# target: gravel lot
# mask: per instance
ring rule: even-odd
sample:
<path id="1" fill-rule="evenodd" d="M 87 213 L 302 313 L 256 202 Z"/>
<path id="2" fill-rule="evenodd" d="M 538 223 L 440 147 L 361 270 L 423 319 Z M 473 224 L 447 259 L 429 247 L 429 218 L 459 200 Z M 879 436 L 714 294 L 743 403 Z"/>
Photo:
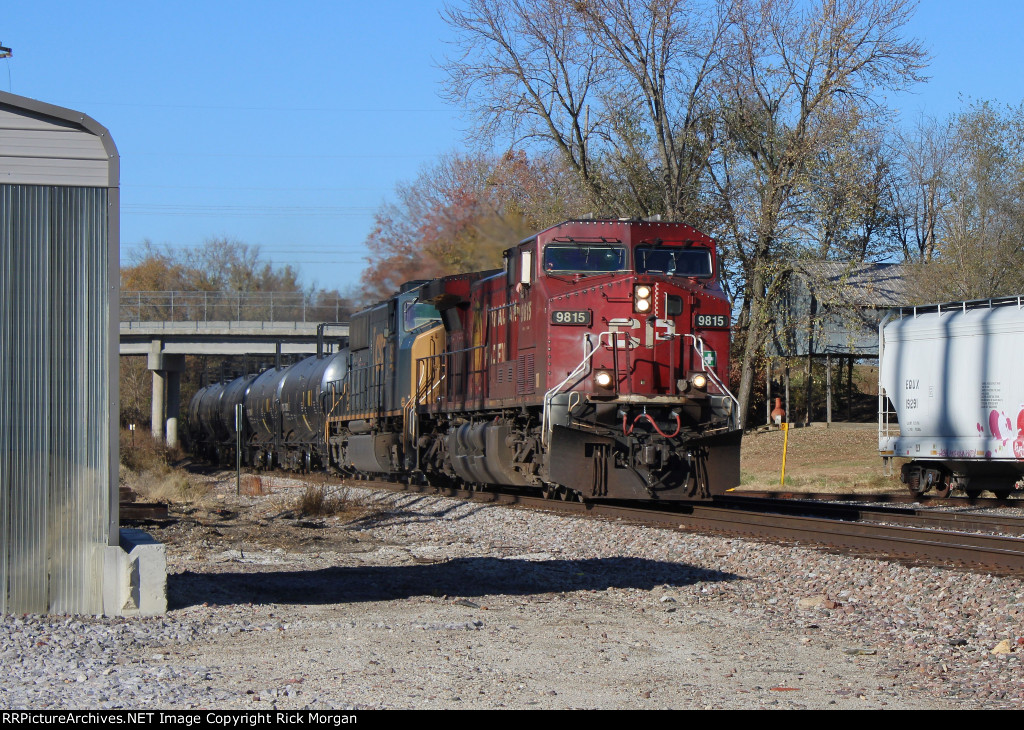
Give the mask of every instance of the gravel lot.
<path id="1" fill-rule="evenodd" d="M 0 658 L 6 678 L 0 687 L 0 707 L 7 708 L 632 708 L 1011 708 L 1024 703 L 1019 639 L 1024 633 L 1024 584 L 1021 580 L 913 567 L 810 550 L 412 495 L 350 490 L 361 518 L 291 519 L 298 483 L 280 480 L 269 496 L 235 498 L 233 481 L 221 482 L 219 500 L 151 533 L 167 543 L 170 610 L 164 618 L 130 619 L 0 616 Z"/>

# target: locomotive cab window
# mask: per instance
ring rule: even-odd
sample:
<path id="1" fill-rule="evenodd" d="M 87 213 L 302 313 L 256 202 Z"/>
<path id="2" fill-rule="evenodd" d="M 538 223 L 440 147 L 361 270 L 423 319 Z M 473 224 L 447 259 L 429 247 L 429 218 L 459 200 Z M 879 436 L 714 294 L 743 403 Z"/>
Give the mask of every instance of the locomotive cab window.
<path id="1" fill-rule="evenodd" d="M 712 263 L 710 250 L 703 248 L 681 248 L 662 246 L 638 246 L 635 253 L 637 273 L 662 274 L 672 276 L 707 278 L 712 277 Z"/>
<path id="2" fill-rule="evenodd" d="M 550 244 L 544 248 L 544 270 L 549 273 L 606 273 L 627 270 L 626 247 L 615 245 Z"/>
<path id="3" fill-rule="evenodd" d="M 407 301 L 404 306 L 403 319 L 405 331 L 410 332 L 419 326 L 440 320 L 440 315 L 437 310 L 433 305 L 417 301 Z"/>

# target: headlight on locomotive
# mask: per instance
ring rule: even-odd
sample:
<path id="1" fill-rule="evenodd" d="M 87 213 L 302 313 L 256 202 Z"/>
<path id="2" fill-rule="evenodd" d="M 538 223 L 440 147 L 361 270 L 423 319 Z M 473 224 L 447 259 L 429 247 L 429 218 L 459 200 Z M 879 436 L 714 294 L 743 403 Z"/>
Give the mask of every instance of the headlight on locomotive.
<path id="1" fill-rule="evenodd" d="M 681 379 L 677 382 L 677 386 L 682 393 L 686 393 L 692 391 L 706 392 L 708 381 L 708 376 L 699 372 L 691 374 L 687 379 Z"/>
<path id="2" fill-rule="evenodd" d="M 646 313 L 651 311 L 653 302 L 653 290 L 651 286 L 643 284 L 634 285 L 634 292 L 633 296 L 634 300 L 633 307 L 635 312 L 640 313 Z"/>
<path id="3" fill-rule="evenodd" d="M 594 378 L 595 385 L 605 389 L 611 389 L 614 384 L 614 379 L 612 373 L 606 370 L 600 370 L 595 373 Z"/>

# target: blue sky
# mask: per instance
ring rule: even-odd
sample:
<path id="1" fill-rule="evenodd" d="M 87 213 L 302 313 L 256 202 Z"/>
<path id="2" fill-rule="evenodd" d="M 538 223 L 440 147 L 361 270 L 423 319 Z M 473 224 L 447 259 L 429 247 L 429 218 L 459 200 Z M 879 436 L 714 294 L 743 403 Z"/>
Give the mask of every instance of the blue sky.
<path id="1" fill-rule="evenodd" d="M 438 96 L 442 74 L 437 65 L 447 51 L 448 30 L 437 15 L 441 0 L 396 0 L 275 3 L 263 2 L 35 2 L 7 4 L 0 23 L 0 42 L 13 49 L 13 57 L 0 63 L 0 89 L 87 113 L 110 130 L 121 155 L 123 261 L 146 238 L 159 245 L 192 246 L 219 235 L 258 245 L 268 259 L 297 266 L 306 284 L 342 289 L 356 283 L 364 262 L 362 243 L 372 225 L 372 212 L 390 196 L 396 184 L 414 178 L 420 168 L 443 153 L 462 146 L 466 120 Z M 922 40 L 933 54 L 928 83 L 891 101 L 911 121 L 920 113 L 941 118 L 961 108 L 960 97 L 1018 104 L 1024 101 L 1022 37 L 1024 5 L 1002 0 L 963 2 L 924 0 L 908 32 Z"/>

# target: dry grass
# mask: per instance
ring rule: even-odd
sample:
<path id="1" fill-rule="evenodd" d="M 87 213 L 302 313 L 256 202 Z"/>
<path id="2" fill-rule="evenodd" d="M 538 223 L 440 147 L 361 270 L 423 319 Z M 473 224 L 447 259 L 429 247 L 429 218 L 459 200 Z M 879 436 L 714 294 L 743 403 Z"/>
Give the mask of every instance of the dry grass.
<path id="1" fill-rule="evenodd" d="M 780 485 L 784 436 L 780 430 L 747 434 L 743 440 L 741 468 L 741 489 L 776 490 L 781 488 L 798 491 L 833 492 L 887 492 L 905 490 L 898 480 L 898 466 L 894 468 L 894 476 L 885 476 L 877 445 L 877 427 L 873 424 L 834 424 L 829 428 L 817 423 L 811 427 L 790 429 L 787 447 L 785 485 Z"/>
<path id="2" fill-rule="evenodd" d="M 303 492 L 297 499 L 293 508 L 295 512 L 305 517 L 319 517 L 334 516 L 352 519 L 366 516 L 380 508 L 354 496 L 349 488 L 314 484 L 306 487 Z"/>
<path id="3" fill-rule="evenodd" d="M 168 449 L 165 445 L 154 442 L 147 432 L 133 432 L 122 430 L 120 436 L 120 450 L 119 481 L 121 485 L 129 488 L 146 501 L 174 504 L 192 504 L 203 501 L 209 495 L 210 487 L 191 478 L 186 473 L 171 466 L 182 459 L 180 448 Z"/>

